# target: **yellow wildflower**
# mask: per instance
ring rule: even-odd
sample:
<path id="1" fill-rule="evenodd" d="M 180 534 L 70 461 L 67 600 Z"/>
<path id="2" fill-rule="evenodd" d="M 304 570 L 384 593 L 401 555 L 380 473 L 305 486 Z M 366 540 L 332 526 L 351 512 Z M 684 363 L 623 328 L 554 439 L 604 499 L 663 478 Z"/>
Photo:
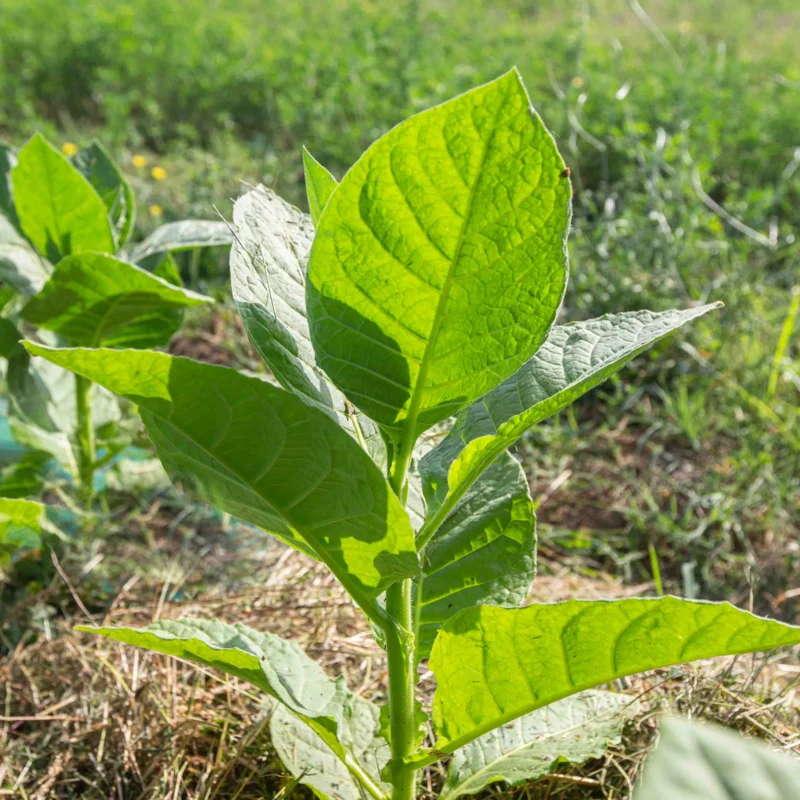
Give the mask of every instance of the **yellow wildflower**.
<path id="1" fill-rule="evenodd" d="M 579 89 L 584 86 L 584 82 L 583 78 L 579 76 L 575 76 L 572 80 L 571 83 L 574 88 Z"/>
<path id="2" fill-rule="evenodd" d="M 165 179 L 167 174 L 165 169 L 161 167 L 157 166 L 152 169 L 151 173 L 153 178 L 158 181 Z"/>
<path id="3" fill-rule="evenodd" d="M 682 20 L 679 26 L 679 29 L 681 34 L 685 35 L 689 34 L 692 28 L 692 23 L 687 20 Z"/>
<path id="4" fill-rule="evenodd" d="M 142 155 L 134 155 L 132 159 L 133 165 L 138 168 L 142 168 L 146 165 L 147 161 L 146 157 Z"/>
<path id="5" fill-rule="evenodd" d="M 62 152 L 68 157 L 70 157 L 77 153 L 79 148 L 75 143 L 71 142 L 65 142 L 62 146 Z"/>
<path id="6" fill-rule="evenodd" d="M 156 204 L 154 204 L 149 207 L 149 212 L 151 216 L 156 217 L 161 217 L 163 213 L 163 210 L 161 206 Z"/>

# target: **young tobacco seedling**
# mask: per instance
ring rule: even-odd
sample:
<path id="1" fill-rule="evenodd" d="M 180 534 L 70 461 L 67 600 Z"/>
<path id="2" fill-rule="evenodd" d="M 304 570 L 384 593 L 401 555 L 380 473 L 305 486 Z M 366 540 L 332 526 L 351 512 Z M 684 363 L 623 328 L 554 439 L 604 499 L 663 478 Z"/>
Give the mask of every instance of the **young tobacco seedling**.
<path id="1" fill-rule="evenodd" d="M 184 308 L 208 302 L 208 298 L 182 288 L 169 254 L 174 250 L 230 241 L 230 233 L 224 223 L 188 221 L 165 225 L 144 242 L 124 251 L 133 228 L 135 204 L 132 191 L 117 166 L 97 142 L 75 154 L 71 162 L 37 133 L 17 154 L 4 147 L 0 153 L 0 280 L 28 301 L 14 317 L 40 329 L 43 341 L 87 347 L 151 347 L 165 345 L 180 326 Z M 10 319 L 3 320 L 3 355 L 8 361 L 7 379 L 11 402 L 11 427 L 16 439 L 36 450 L 52 454 L 78 481 L 85 499 L 92 496 L 95 468 L 116 456 L 127 443 L 119 428 L 121 413 L 115 397 L 106 391 L 93 392 L 92 381 L 31 357 L 14 343 L 20 337 Z M 99 434 L 105 453 L 98 459 L 96 440 Z"/>
<path id="2" fill-rule="evenodd" d="M 525 605 L 535 570 L 535 515 L 522 467 L 508 451 L 528 428 L 573 402 L 658 340 L 716 306 L 661 312 L 628 312 L 573 324 L 555 325 L 567 281 L 566 238 L 570 220 L 570 183 L 556 145 L 531 106 L 518 74 L 514 72 L 407 120 L 374 143 L 339 183 L 305 153 L 311 219 L 261 187 L 236 202 L 231 270 L 234 297 L 252 340 L 279 385 L 228 369 L 150 351 L 49 348 L 26 342 L 29 351 L 134 401 L 168 473 L 204 500 L 273 534 L 329 567 L 371 622 L 388 655 L 388 702 L 381 709 L 330 678 L 294 644 L 247 627 L 206 620 L 156 623 L 145 629 L 101 628 L 92 632 L 221 669 L 256 686 L 273 698 L 272 740 L 289 770 L 325 798 L 413 798 L 421 769 L 452 754 L 444 797 L 477 792 L 493 780 L 521 781 L 543 773 L 560 756 L 581 761 L 618 734 L 624 698 L 592 689 L 626 675 L 703 658 L 800 643 L 800 630 L 723 605 L 665 598 Z M 414 698 L 418 664 L 426 659 L 438 682 L 431 714 L 436 743 L 423 747 L 428 717 Z M 439 444 L 424 434 L 454 415 L 454 425 Z"/>

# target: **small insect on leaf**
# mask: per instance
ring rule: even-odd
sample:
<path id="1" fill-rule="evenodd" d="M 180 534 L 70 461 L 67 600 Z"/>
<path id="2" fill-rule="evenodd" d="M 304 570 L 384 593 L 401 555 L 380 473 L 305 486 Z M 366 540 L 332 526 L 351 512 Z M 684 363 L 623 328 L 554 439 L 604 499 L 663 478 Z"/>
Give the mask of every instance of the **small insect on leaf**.
<path id="1" fill-rule="evenodd" d="M 565 178 L 569 178 L 571 174 L 571 171 L 569 167 L 567 167 L 560 173 L 560 177 Z"/>

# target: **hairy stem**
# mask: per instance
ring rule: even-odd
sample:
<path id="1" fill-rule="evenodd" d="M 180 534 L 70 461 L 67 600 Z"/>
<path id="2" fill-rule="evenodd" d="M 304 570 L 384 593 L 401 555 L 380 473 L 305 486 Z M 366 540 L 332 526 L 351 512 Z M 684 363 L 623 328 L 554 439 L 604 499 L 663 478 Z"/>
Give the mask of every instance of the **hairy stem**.
<path id="1" fill-rule="evenodd" d="M 412 583 L 411 578 L 391 585 L 386 594 L 386 610 L 391 623 L 386 632 L 389 686 L 389 703 L 392 759 L 394 765 L 392 800 L 411 800 L 415 793 L 415 769 L 405 764 L 404 760 L 412 754 L 415 748 L 414 694 L 415 686 L 415 663 L 412 602 Z"/>
<path id="2" fill-rule="evenodd" d="M 416 785 L 416 769 L 407 765 L 404 761 L 415 753 L 415 702 L 416 668 L 414 607 L 413 600 L 413 579 L 407 579 L 390 586 L 386 593 L 386 612 L 389 622 L 385 630 L 389 687 L 389 705 L 391 752 L 393 765 L 392 780 L 392 800 L 414 800 Z M 392 460 L 389 478 L 393 490 L 405 506 L 406 493 L 404 489 L 413 443 L 407 434 Z"/>
<path id="3" fill-rule="evenodd" d="M 82 376 L 76 375 L 76 407 L 77 423 L 78 475 L 82 500 L 88 504 L 91 500 L 94 490 L 94 475 L 96 459 L 96 454 L 94 430 L 92 415 L 92 396 L 93 384 L 91 380 Z"/>

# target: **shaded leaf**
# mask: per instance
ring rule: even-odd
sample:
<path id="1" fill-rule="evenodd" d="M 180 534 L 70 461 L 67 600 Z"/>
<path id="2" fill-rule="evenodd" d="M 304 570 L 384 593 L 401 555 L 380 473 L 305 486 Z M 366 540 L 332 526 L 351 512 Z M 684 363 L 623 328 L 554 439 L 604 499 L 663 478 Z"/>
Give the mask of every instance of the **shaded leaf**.
<path id="1" fill-rule="evenodd" d="M 20 341 L 22 337 L 19 331 L 13 322 L 9 319 L 4 317 L 0 317 L 0 357 L 8 359 L 21 350 Z"/>
<path id="2" fill-rule="evenodd" d="M 130 186 L 117 165 L 99 142 L 93 141 L 89 146 L 81 150 L 71 160 L 75 166 L 93 186 L 103 201 L 116 236 L 117 249 L 124 246 L 132 232 L 135 219 L 135 203 L 133 194 Z"/>
<path id="3" fill-rule="evenodd" d="M 384 466 L 386 461 L 385 447 L 375 423 L 355 411 L 317 365 L 309 334 L 305 298 L 307 258 L 314 234 L 310 218 L 263 186 L 259 186 L 238 199 L 235 204 L 233 215 L 236 237 L 231 251 L 230 266 L 233 297 L 251 340 L 281 385 L 332 416 L 364 446 L 379 466 Z"/>
<path id="4" fill-rule="evenodd" d="M 504 451 L 515 443 L 530 427 L 569 405 L 579 397 L 611 376 L 642 351 L 680 327 L 720 305 L 712 304 L 691 309 L 662 312 L 641 311 L 604 316 L 593 320 L 555 327 L 542 347 L 518 372 L 462 412 L 448 436 L 421 461 L 420 468 L 425 483 L 429 509 L 428 529 L 433 530 L 437 527 L 481 473 Z"/>
<path id="5" fill-rule="evenodd" d="M 87 253 L 67 257 L 58 263 L 50 279 L 39 294 L 27 303 L 21 314 L 22 318 L 40 327 L 54 332 L 74 345 L 92 347 L 102 346 L 142 348 L 166 344 L 180 326 L 185 308 L 211 302 L 210 298 L 174 286 L 135 265 L 104 254 Z"/>
<path id="6" fill-rule="evenodd" d="M 0 215 L 0 280 L 22 295 L 30 296 L 39 292 L 47 280 L 52 269 L 48 262 L 39 255 L 27 241 L 14 227 L 6 217 Z"/>
<path id="7" fill-rule="evenodd" d="M 800 643 L 800 629 L 755 616 L 725 603 L 703 603 L 667 597 L 656 599 L 630 599 L 615 601 L 572 601 L 510 609 L 487 606 L 467 609 L 446 622 L 439 631 L 429 663 L 438 683 L 433 709 L 433 719 L 438 738 L 436 749 L 447 753 L 501 725 L 562 698 L 624 676 L 699 659 L 758 651 Z"/>
<path id="8" fill-rule="evenodd" d="M 31 448 L 51 454 L 73 475 L 77 475 L 77 459 L 75 445 L 77 422 L 75 375 L 41 358 L 33 358 L 22 348 L 9 359 L 6 377 L 11 404 L 9 415 L 10 426 L 15 440 Z M 94 387 L 92 395 L 94 428 L 98 430 L 118 421 L 121 415 L 116 398 L 103 388 Z"/>
<path id="9" fill-rule="evenodd" d="M 0 144 L 0 215 L 5 217 L 13 226 L 18 228 L 19 223 L 13 201 L 11 178 L 11 171 L 16 166 L 17 160 L 15 151 L 11 148 L 5 145 Z"/>
<path id="10" fill-rule="evenodd" d="M 564 165 L 551 137 L 534 111 L 516 71 L 406 120 L 375 142 L 342 180 L 326 206 L 309 260 L 308 312 L 318 363 L 356 406 L 405 442 L 460 409 L 516 371 L 541 346 L 556 316 L 566 283 L 565 239 L 570 217 L 570 185 L 561 175 Z"/>
<path id="11" fill-rule="evenodd" d="M 305 184 L 311 218 L 314 226 L 318 225 L 322 213 L 331 195 L 337 186 L 337 182 L 327 169 L 318 162 L 304 146 L 302 150 Z"/>
<path id="12" fill-rule="evenodd" d="M 71 163 L 39 134 L 35 134 L 18 153 L 18 163 L 12 171 L 13 197 L 22 230 L 40 254 L 54 262 L 67 255 L 84 251 L 114 252 L 115 244 L 105 205 L 92 186 Z"/>
<path id="13" fill-rule="evenodd" d="M 425 550 L 422 565 L 423 573 L 418 659 L 426 658 L 441 624 L 464 608 L 485 604 L 514 607 L 522 604 L 527 597 L 536 572 L 536 546 L 535 517 L 525 474 L 520 464 L 507 452 L 476 482 L 442 526 L 438 535 Z"/>
<path id="14" fill-rule="evenodd" d="M 632 698 L 622 694 L 602 691 L 589 691 L 559 701 L 522 717 L 476 739 L 457 751 L 449 764 L 446 782 L 439 796 L 440 800 L 452 800 L 463 795 L 476 794 L 493 782 L 502 781 L 515 785 L 538 778 L 548 773 L 554 764 L 561 761 L 580 763 L 603 755 L 608 745 L 619 741 L 632 707 Z"/>
<path id="15" fill-rule="evenodd" d="M 203 247 L 229 246 L 234 239 L 230 227 L 225 221 L 194 220 L 190 219 L 165 224 L 158 228 L 147 238 L 133 247 L 130 254 L 130 259 L 135 262 L 139 262 L 157 253 L 173 252 Z"/>
<path id="16" fill-rule="evenodd" d="M 38 494 L 42 489 L 44 473 L 51 458 L 49 454 L 39 451 L 29 451 L 22 453 L 18 461 L 7 465 L 0 468 L 0 497 L 13 498 L 25 498 Z"/>
<path id="17" fill-rule="evenodd" d="M 796 757 L 773 752 L 765 743 L 747 738 L 719 726 L 691 722 L 677 718 L 665 718 L 660 723 L 661 733 L 656 749 L 645 765 L 642 781 L 633 794 L 634 800 L 796 800 L 800 795 L 800 760 Z"/>
<path id="18" fill-rule="evenodd" d="M 149 351 L 52 349 L 25 342 L 30 351 L 92 380 L 136 403 L 159 455 L 173 481 L 183 481 L 203 499 L 282 538 L 286 542 L 325 561 L 358 603 L 378 595 L 388 584 L 419 572 L 410 521 L 379 470 L 354 440 L 327 416 L 284 390 L 234 370 Z"/>

